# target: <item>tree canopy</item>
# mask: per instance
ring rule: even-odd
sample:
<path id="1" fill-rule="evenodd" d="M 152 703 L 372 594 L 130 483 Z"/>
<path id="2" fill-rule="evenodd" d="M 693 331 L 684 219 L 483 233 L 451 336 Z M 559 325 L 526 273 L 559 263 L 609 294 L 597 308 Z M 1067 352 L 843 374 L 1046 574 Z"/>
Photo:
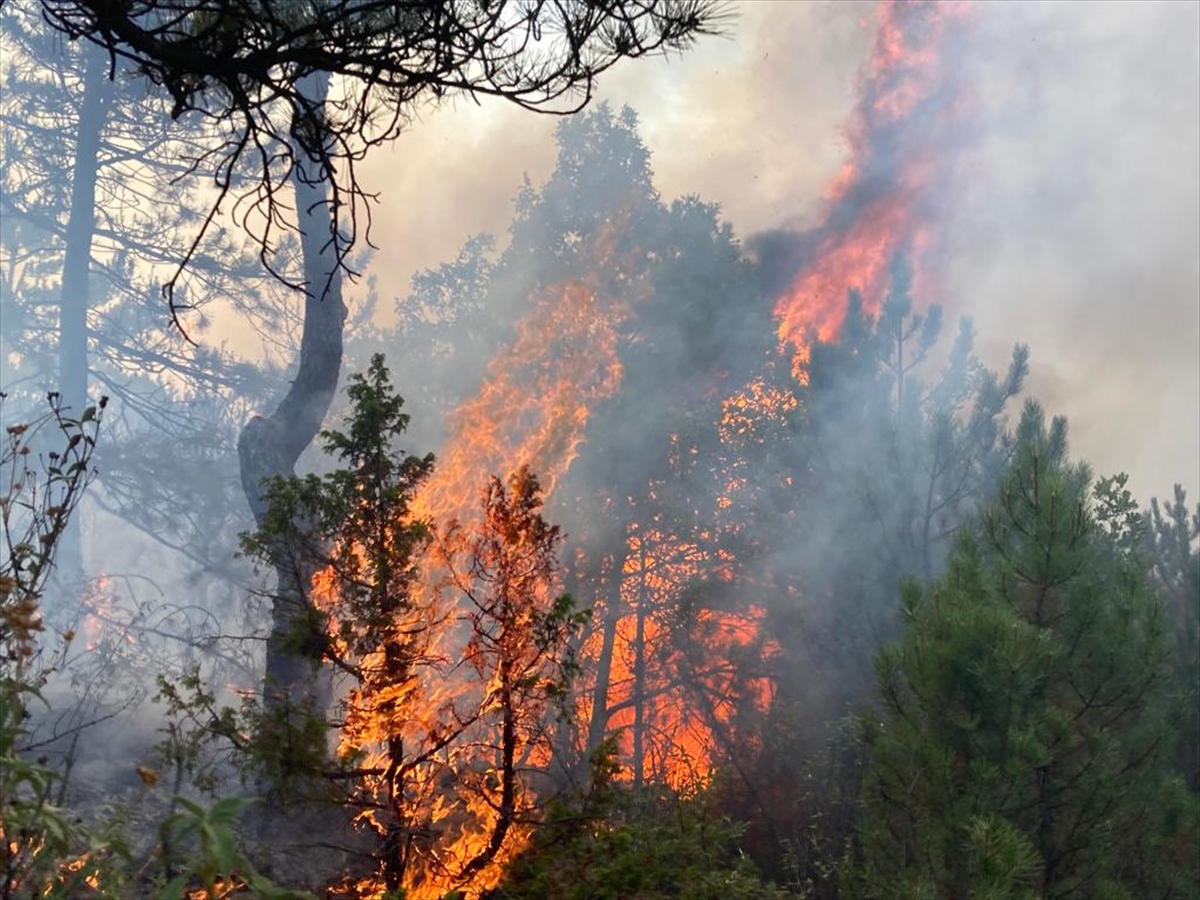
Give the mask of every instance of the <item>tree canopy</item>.
<path id="1" fill-rule="evenodd" d="M 867 713 L 863 838 L 865 891 L 894 890 L 909 896 L 1183 896 L 1196 881 L 1195 861 L 1178 854 L 1178 845 L 1199 838 L 1196 802 L 1164 766 L 1170 707 L 1170 653 L 1162 601 L 1151 592 L 1136 548 L 1140 518 L 1110 504 L 1092 502 L 1089 470 L 1067 460 L 1065 421 L 1046 424 L 1039 406 L 1028 401 L 1018 428 L 1013 462 L 977 528 L 962 530 L 946 575 L 925 587 L 911 582 L 903 592 L 904 636 L 875 658 L 883 720 Z"/>
<path id="2" fill-rule="evenodd" d="M 140 0 L 116 4 L 103 0 L 41 0 L 46 20 L 66 35 L 95 42 L 109 54 L 114 69 L 121 58 L 171 95 L 175 117 L 191 112 L 220 121 L 224 127 L 188 161 L 191 170 L 212 172 L 218 190 L 207 217 L 210 222 L 232 190 L 237 198 L 237 217 L 258 238 L 265 261 L 270 255 L 275 232 L 287 219 L 281 192 L 302 156 L 311 156 L 330 185 L 334 226 L 326 237 L 341 268 L 354 244 L 369 228 L 368 196 L 357 179 L 355 166 L 370 148 L 396 138 L 420 102 L 434 102 L 456 94 L 499 97 L 531 110 L 559 113 L 577 112 L 591 100 L 598 77 L 621 59 L 686 48 L 699 35 L 714 33 L 725 11 L 716 0 L 625 0 L 608 4 L 565 0 L 327 0 L 279 3 L 256 0 Z M 335 77 L 338 90 L 327 98 L 314 84 Z M 235 186 L 247 167 L 251 178 Z M 367 227 L 360 230 L 359 215 L 365 213 Z"/>

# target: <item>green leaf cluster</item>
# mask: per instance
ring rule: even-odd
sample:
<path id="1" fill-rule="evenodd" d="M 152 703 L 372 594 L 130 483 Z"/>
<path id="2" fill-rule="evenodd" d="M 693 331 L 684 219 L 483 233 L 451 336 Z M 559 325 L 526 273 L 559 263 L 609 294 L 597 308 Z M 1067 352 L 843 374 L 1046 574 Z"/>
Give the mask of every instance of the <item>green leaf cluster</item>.
<path id="1" fill-rule="evenodd" d="M 160 827 L 163 846 L 178 846 L 185 843 L 195 843 L 195 849 L 187 856 L 186 870 L 167 884 L 162 891 L 163 900 L 179 900 L 196 895 L 189 889 L 194 882 L 200 881 L 206 900 L 227 896 L 234 883 L 259 900 L 304 900 L 312 897 L 308 893 L 279 887 L 258 872 L 240 849 L 235 827 L 242 812 L 255 799 L 247 797 L 224 797 L 207 808 L 182 797 L 174 797 L 179 810 L 164 821 Z"/>

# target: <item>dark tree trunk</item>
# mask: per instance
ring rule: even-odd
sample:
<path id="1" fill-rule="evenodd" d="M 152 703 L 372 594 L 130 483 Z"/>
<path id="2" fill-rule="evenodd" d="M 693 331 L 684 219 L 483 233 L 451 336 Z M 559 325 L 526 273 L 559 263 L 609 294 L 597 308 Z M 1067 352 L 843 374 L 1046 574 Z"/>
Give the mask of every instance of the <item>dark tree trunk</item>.
<path id="1" fill-rule="evenodd" d="M 649 594 L 646 578 L 648 561 L 645 548 L 645 535 L 643 531 L 639 540 L 639 575 L 634 646 L 634 664 L 632 694 L 634 710 L 634 721 L 632 739 L 632 761 L 634 786 L 642 786 L 645 776 L 645 690 L 646 668 L 645 658 L 646 644 L 645 636 L 647 609 L 649 602 Z"/>
<path id="2" fill-rule="evenodd" d="M 101 136 L 107 120 L 112 91 L 107 72 L 108 59 L 98 47 L 85 49 L 84 84 L 73 164 L 69 214 L 66 230 L 59 316 L 59 394 L 71 417 L 77 418 L 83 414 L 88 400 L 88 323 L 90 261 L 95 225 L 96 185 Z M 79 517 L 72 515 L 60 540 L 56 557 L 57 577 L 66 597 L 79 596 L 84 578 Z"/>
<path id="3" fill-rule="evenodd" d="M 336 392 L 343 351 L 343 331 L 346 315 L 333 240 L 334 219 L 327 186 L 330 173 L 297 142 L 293 181 L 301 237 L 306 295 L 299 363 L 294 379 L 273 413 L 266 417 L 255 417 L 244 427 L 238 442 L 242 485 L 257 524 L 262 527 L 267 509 L 263 488 L 264 479 L 291 476 L 298 458 L 318 433 Z M 280 549 L 273 560 L 278 579 L 272 608 L 272 629 L 268 640 L 264 693 L 266 703 L 277 708 L 284 702 L 311 704 L 320 696 L 316 686 L 321 644 L 308 598 L 308 582 L 313 570 Z M 324 104 L 329 79 L 313 77 L 312 100 L 316 108 Z"/>
<path id="4" fill-rule="evenodd" d="M 593 689 L 593 702 L 587 740 L 587 751 L 589 755 L 600 746 L 608 733 L 610 687 L 618 623 L 621 616 L 620 581 L 619 574 L 613 574 L 606 590 L 608 595 L 605 599 L 601 649 L 596 664 L 596 679 Z"/>

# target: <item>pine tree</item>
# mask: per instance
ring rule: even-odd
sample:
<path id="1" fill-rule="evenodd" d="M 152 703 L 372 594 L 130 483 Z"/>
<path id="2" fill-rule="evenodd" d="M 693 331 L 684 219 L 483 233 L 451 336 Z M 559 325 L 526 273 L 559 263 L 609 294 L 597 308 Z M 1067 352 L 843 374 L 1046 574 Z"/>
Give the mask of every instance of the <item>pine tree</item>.
<path id="1" fill-rule="evenodd" d="M 570 596 L 556 592 L 559 529 L 543 520 L 541 487 L 529 468 L 522 467 L 505 481 L 492 477 L 481 495 L 482 520 L 433 524 L 415 515 L 413 499 L 433 466 L 433 456 L 407 456 L 394 448 L 409 422 L 381 355 L 376 353 L 366 373 L 351 377 L 346 427 L 322 432 L 326 450 L 339 466 L 324 476 L 276 478 L 266 484 L 267 510 L 261 529 L 242 540 L 248 553 L 273 565 L 287 564 L 289 581 L 304 592 L 290 610 L 285 650 L 327 666 L 337 680 L 338 760 L 324 759 L 329 726 L 308 701 L 251 709 L 251 761 L 280 798 L 325 781 L 355 815 L 355 825 L 372 835 L 374 867 L 358 885 L 365 892 L 409 890 L 414 897 L 441 896 L 450 887 L 494 885 L 505 858 L 525 841 L 542 805 L 534 784 L 550 760 L 552 722 L 575 669 L 569 647 L 586 616 L 575 612 Z"/>
<path id="2" fill-rule="evenodd" d="M 779 649 L 771 663 L 775 696 L 760 729 L 762 748 L 751 775 L 758 796 L 738 812 L 753 822 L 746 845 L 761 858 L 774 857 L 769 872 L 826 891 L 855 823 L 862 770 L 856 729 L 847 716 L 870 706 L 875 693 L 870 661 L 881 645 L 900 636 L 899 588 L 907 576 L 928 581 L 944 572 L 957 530 L 978 515 L 1006 468 L 1007 452 L 1002 440 L 1013 399 L 1020 391 L 1028 368 L 1029 349 L 1017 344 L 1005 371 L 991 371 L 975 355 L 973 325 L 965 318 L 947 335 L 942 312 L 913 294 L 908 264 L 902 256 L 894 258 L 887 295 L 880 298 L 849 291 L 842 329 L 834 340 L 813 339 L 803 381 L 796 386 L 795 407 L 783 420 L 784 432 L 752 456 L 756 480 L 764 489 L 753 529 L 764 552 L 763 581 L 775 590 L 764 602 L 769 611 L 764 630 Z"/>
<path id="3" fill-rule="evenodd" d="M 882 714 L 866 723 L 867 761 L 861 865 L 851 883 L 866 895 L 1020 897 L 1194 896 L 1200 888 L 1184 848 L 1197 819 L 1179 782 L 1166 776 L 1162 757 L 1168 745 L 1169 650 L 1163 609 L 1146 580 L 1135 546 L 1140 520 L 1090 500 L 1090 472 L 1066 459 L 1066 422 L 1057 418 L 1048 429 L 1039 406 L 1027 402 L 1017 433 L 1011 467 L 975 535 L 964 533 L 951 556 L 947 574 L 926 588 L 910 583 L 903 592 L 904 637 L 876 657 Z"/>
<path id="4" fill-rule="evenodd" d="M 1173 501 L 1161 503 L 1156 497 L 1145 515 L 1146 524 L 1145 537 L 1151 570 L 1151 580 L 1163 599 L 1174 630 L 1176 680 L 1182 691 L 1181 725 L 1175 746 L 1175 764 L 1193 793 L 1200 793 L 1200 544 L 1200 507 L 1189 508 L 1183 487 L 1176 484 Z"/>

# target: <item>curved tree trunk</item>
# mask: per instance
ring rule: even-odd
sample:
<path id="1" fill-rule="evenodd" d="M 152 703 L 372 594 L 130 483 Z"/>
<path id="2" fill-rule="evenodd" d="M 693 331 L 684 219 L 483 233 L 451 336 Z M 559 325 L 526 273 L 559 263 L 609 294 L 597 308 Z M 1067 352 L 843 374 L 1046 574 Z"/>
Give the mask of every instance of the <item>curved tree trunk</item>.
<path id="1" fill-rule="evenodd" d="M 242 485 L 257 524 L 261 527 L 267 510 L 263 490 L 264 478 L 292 476 L 297 459 L 318 433 L 337 389 L 343 350 L 343 332 L 346 315 L 333 240 L 334 220 L 327 186 L 329 174 L 297 140 L 293 181 L 301 238 L 306 293 L 300 356 L 295 377 L 274 412 L 266 417 L 254 417 L 242 430 L 238 443 Z M 307 588 L 312 569 L 280 548 L 272 561 L 278 576 L 272 611 L 272 629 L 268 640 L 264 699 L 268 706 L 278 708 L 285 702 L 310 705 L 319 699 L 316 675 L 320 665 L 320 640 L 309 605 Z M 315 109 L 324 105 L 329 78 L 313 76 L 311 98 Z"/>

